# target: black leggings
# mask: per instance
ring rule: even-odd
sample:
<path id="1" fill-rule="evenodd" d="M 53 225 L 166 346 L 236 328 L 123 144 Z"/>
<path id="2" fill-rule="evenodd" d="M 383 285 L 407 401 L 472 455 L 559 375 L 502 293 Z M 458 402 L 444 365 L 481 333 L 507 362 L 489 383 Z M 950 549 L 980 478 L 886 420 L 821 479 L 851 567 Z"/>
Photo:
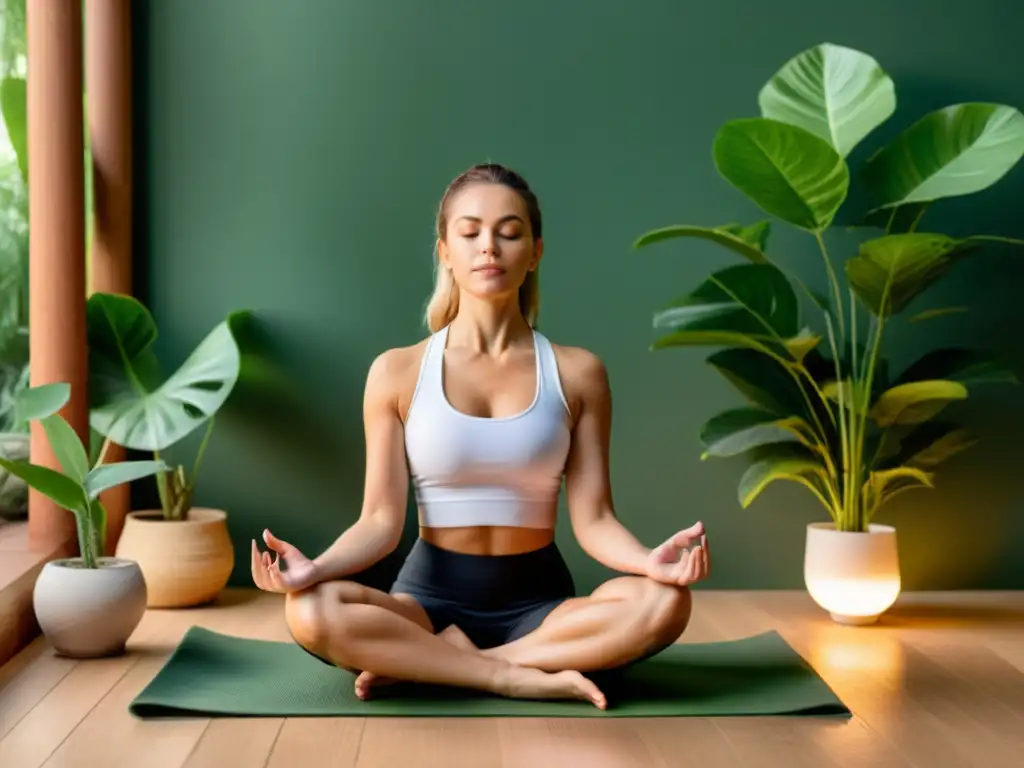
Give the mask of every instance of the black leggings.
<path id="1" fill-rule="evenodd" d="M 524 554 L 493 556 L 464 554 L 442 549 L 419 538 L 412 549 L 391 589 L 392 594 L 404 593 L 411 596 L 424 608 L 437 634 L 453 623 L 480 649 L 502 645 L 520 638 L 536 629 L 550 612 L 564 601 L 575 596 L 575 586 L 568 568 L 555 544 Z"/>
<path id="2" fill-rule="evenodd" d="M 515 555 L 489 556 L 465 554 L 444 550 L 418 538 L 390 590 L 392 595 L 402 593 L 414 598 L 427 613 L 435 634 L 454 623 L 478 649 L 486 649 L 512 642 L 534 631 L 557 606 L 576 595 L 575 585 L 568 568 L 554 543 L 533 552 Z M 636 658 L 616 667 L 587 673 L 588 677 L 608 692 L 621 682 L 622 672 L 660 652 L 658 647 L 648 650 Z M 307 653 L 329 664 L 333 663 L 305 649 Z"/>
<path id="3" fill-rule="evenodd" d="M 435 634 L 454 624 L 481 650 L 510 642 L 532 632 L 554 608 L 576 594 L 573 579 L 555 544 L 524 554 L 496 556 L 484 556 L 450 552 L 418 538 L 391 588 L 391 594 L 404 593 L 414 598 L 427 613 Z M 328 664 L 332 662 L 299 645 L 307 652 Z"/>

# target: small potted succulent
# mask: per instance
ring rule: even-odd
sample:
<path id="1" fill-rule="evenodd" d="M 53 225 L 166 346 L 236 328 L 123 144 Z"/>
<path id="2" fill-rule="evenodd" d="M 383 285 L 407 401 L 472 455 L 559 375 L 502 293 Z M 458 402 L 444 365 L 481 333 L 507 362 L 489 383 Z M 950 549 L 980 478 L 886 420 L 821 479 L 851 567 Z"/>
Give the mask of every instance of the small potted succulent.
<path id="1" fill-rule="evenodd" d="M 158 460 L 104 463 L 107 441 L 93 463 L 77 433 L 58 412 L 69 402 L 71 385 L 59 382 L 28 388 L 18 397 L 18 410 L 24 421 L 39 421 L 61 470 L 25 461 L 0 458 L 1 467 L 75 516 L 80 555 L 47 561 L 35 583 L 33 599 L 36 618 L 43 633 L 59 654 L 81 659 L 121 653 L 145 612 L 147 587 L 138 563 L 127 558 L 105 556 L 106 512 L 98 496 L 105 490 L 166 471 L 166 465 Z"/>

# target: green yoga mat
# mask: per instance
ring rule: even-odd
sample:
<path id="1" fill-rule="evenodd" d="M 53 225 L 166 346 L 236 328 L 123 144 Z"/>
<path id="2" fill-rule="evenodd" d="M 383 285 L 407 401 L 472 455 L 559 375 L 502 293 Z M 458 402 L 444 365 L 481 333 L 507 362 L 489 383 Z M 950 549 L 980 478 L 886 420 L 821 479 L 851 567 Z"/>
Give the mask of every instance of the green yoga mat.
<path id="1" fill-rule="evenodd" d="M 731 641 L 677 644 L 609 679 L 593 677 L 609 698 L 609 708 L 603 711 L 585 702 L 516 700 L 465 689 L 436 686 L 397 684 L 378 688 L 372 701 L 363 701 L 354 696 L 354 674 L 315 659 L 295 644 L 227 636 L 193 625 L 160 671 L 130 704 L 129 711 L 138 718 L 197 716 L 512 717 L 629 717 L 793 715 L 850 715 L 849 710 L 814 671 L 775 631 Z"/>

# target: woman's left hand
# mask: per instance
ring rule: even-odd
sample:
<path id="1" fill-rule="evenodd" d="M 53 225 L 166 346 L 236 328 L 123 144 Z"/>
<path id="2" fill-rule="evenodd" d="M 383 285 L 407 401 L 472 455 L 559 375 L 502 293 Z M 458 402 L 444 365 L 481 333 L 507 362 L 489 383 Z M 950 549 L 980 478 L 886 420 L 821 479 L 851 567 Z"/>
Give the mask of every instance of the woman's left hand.
<path id="1" fill-rule="evenodd" d="M 696 583 L 707 577 L 710 570 L 710 559 L 706 534 L 703 523 L 699 522 L 694 525 L 677 533 L 652 550 L 645 565 L 645 575 L 656 581 L 677 586 L 688 586 Z"/>

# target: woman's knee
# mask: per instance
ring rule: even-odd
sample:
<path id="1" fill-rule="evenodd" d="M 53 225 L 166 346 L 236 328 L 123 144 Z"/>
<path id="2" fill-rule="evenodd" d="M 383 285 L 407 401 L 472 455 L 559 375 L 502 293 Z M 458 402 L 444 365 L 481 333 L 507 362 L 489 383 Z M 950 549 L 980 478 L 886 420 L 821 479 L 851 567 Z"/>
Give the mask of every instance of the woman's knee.
<path id="1" fill-rule="evenodd" d="M 306 590 L 287 594 L 285 603 L 286 623 L 293 638 L 306 649 L 320 655 L 326 655 L 331 650 L 328 646 L 344 639 L 344 622 L 338 620 L 347 605 L 357 605 L 363 602 L 365 587 L 352 582 L 339 581 L 319 584 Z"/>
<path id="2" fill-rule="evenodd" d="M 648 626 L 654 642 L 660 644 L 669 644 L 676 641 L 684 632 L 688 626 L 692 611 L 692 592 L 688 586 L 678 586 L 647 580 L 644 586 L 643 602 L 648 619 Z"/>

